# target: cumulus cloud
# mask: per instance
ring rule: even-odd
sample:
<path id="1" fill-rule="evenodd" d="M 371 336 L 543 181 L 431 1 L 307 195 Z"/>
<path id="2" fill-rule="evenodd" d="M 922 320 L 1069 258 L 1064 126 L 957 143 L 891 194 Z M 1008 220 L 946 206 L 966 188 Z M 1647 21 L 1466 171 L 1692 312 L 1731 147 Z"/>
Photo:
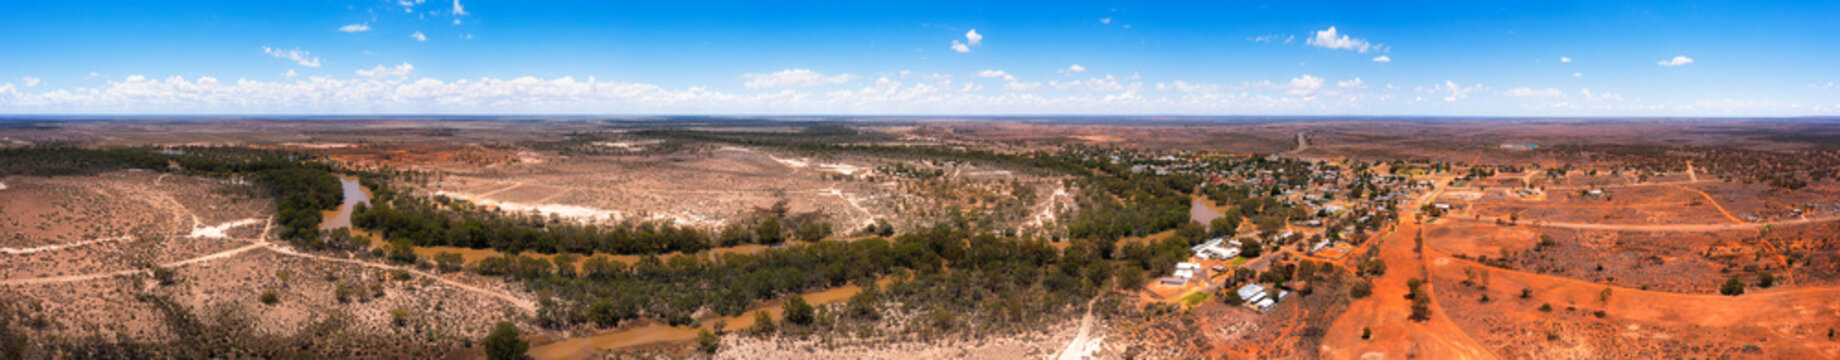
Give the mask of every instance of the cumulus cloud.
<path id="1" fill-rule="evenodd" d="M 22 82 L 25 87 L 34 87 L 40 83 L 41 83 L 42 79 L 29 76 L 25 76 L 27 77 L 22 77 Z"/>
<path id="2" fill-rule="evenodd" d="M 989 69 L 978 72 L 977 76 L 984 78 L 1002 78 L 1006 80 L 1013 80 L 1016 78 L 1014 76 L 1009 74 L 1003 70 L 990 70 Z"/>
<path id="3" fill-rule="evenodd" d="M 468 15 L 460 1 L 461 0 L 454 0 L 452 8 L 452 14 L 456 16 L 464 16 Z"/>
<path id="4" fill-rule="evenodd" d="M 1576 78 L 1580 78 L 1582 77 L 1582 73 L 1580 72 L 1574 72 L 1572 75 L 1572 77 Z"/>
<path id="5" fill-rule="evenodd" d="M 1100 23 L 1105 24 L 1109 24 L 1113 21 L 1111 17 L 1100 18 Z"/>
<path id="6" fill-rule="evenodd" d="M 1300 77 L 1291 79 L 1288 94 L 1294 95 L 1307 96 L 1314 95 L 1317 91 L 1321 89 L 1325 79 L 1305 74 Z"/>
<path id="7" fill-rule="evenodd" d="M 1349 80 L 1337 81 L 1337 87 L 1341 89 L 1351 90 L 1358 89 L 1362 89 L 1366 87 L 1362 79 L 1358 78 L 1359 77 Z"/>
<path id="8" fill-rule="evenodd" d="M 1566 57 L 1562 56 L 1561 58 L 1560 56 L 1560 62 L 1563 63 L 1569 63 L 1573 60 L 1568 57 Z"/>
<path id="9" fill-rule="evenodd" d="M 1581 98 L 1582 98 L 1588 101 L 1620 101 L 1624 99 L 1621 95 L 1614 93 L 1593 93 L 1588 87 L 1580 90 Z"/>
<path id="10" fill-rule="evenodd" d="M 402 78 L 411 76 L 414 71 L 414 66 L 409 63 L 405 62 L 396 66 L 390 67 L 379 65 L 370 69 L 362 69 L 354 71 L 355 75 L 372 78 Z"/>
<path id="11" fill-rule="evenodd" d="M 1453 102 L 1467 97 L 1469 93 L 1484 89 L 1482 85 L 1479 84 L 1467 87 L 1461 86 L 1453 81 L 1447 80 L 1444 84 L 1440 84 L 1432 89 L 1433 92 L 1443 92 L 1447 95 L 1442 99 L 1447 102 Z"/>
<path id="12" fill-rule="evenodd" d="M 1534 89 L 1527 87 L 1519 87 L 1501 93 L 1502 95 L 1512 97 L 1535 98 L 1561 98 L 1565 97 L 1564 93 L 1555 88 L 1538 89 Z"/>
<path id="13" fill-rule="evenodd" d="M 1336 28 L 1333 26 L 1325 30 L 1313 32 L 1313 36 L 1306 40 L 1306 44 L 1329 49 L 1346 50 L 1352 50 L 1362 53 L 1366 53 L 1379 47 L 1381 45 L 1371 43 L 1364 39 L 1354 38 L 1344 34 L 1339 34 Z"/>
<path id="14" fill-rule="evenodd" d="M 1372 62 L 1383 63 L 1391 63 L 1391 57 L 1384 55 L 1383 55 L 1372 58 Z"/>
<path id="15" fill-rule="evenodd" d="M 743 78 L 748 79 L 744 84 L 748 89 L 807 87 L 841 84 L 854 80 L 857 76 L 849 74 L 842 74 L 830 76 L 808 69 L 788 69 L 777 72 L 764 74 L 743 74 Z"/>
<path id="16" fill-rule="evenodd" d="M 320 66 L 320 59 L 311 55 L 309 52 L 298 49 L 288 50 L 279 49 L 267 47 L 263 47 L 263 52 L 268 55 L 277 58 L 285 59 L 293 61 L 302 66 L 316 68 Z"/>
<path id="17" fill-rule="evenodd" d="M 299 76 L 297 72 L 293 69 L 289 69 L 286 73 L 282 74 L 287 78 L 294 78 Z"/>
<path id="18" fill-rule="evenodd" d="M 1111 75 L 1107 75 L 1103 77 L 1065 82 L 1050 82 L 1049 85 L 1058 90 L 1110 91 L 1133 90 L 1141 89 L 1142 85 L 1136 82 L 1126 83 L 1119 82 L 1119 79 Z"/>
<path id="19" fill-rule="evenodd" d="M 1657 62 L 1658 65 L 1671 67 L 1676 66 L 1684 65 L 1693 63 L 1694 59 L 1684 56 L 1676 56 L 1671 59 L 1663 60 Z"/>
<path id="20" fill-rule="evenodd" d="M 417 31 L 409 36 L 419 42 L 424 42 L 427 40 L 427 36 L 423 33 L 419 31 Z"/>
<path id="21" fill-rule="evenodd" d="M 338 31 L 351 33 L 362 32 L 366 32 L 370 30 L 369 24 L 349 24 L 339 27 Z"/>
<path id="22" fill-rule="evenodd" d="M 965 34 L 966 40 L 964 43 L 957 40 L 953 40 L 950 47 L 953 51 L 961 53 L 967 53 L 971 51 L 971 47 L 977 46 L 981 46 L 982 35 L 977 33 L 975 29 L 971 29 Z"/>
<path id="23" fill-rule="evenodd" d="M 1172 91 L 1188 93 L 1200 93 L 1219 92 L 1223 90 L 1223 86 L 1216 84 L 1207 84 L 1191 83 L 1181 80 L 1178 80 L 1167 83 L 1156 83 L 1155 89 L 1163 91 Z"/>
<path id="24" fill-rule="evenodd" d="M 1081 73 L 1085 72 L 1087 70 L 1082 65 L 1074 64 L 1069 67 L 1065 69 L 1058 70 L 1057 72 L 1063 75 L 1068 76 L 1072 76 Z"/>

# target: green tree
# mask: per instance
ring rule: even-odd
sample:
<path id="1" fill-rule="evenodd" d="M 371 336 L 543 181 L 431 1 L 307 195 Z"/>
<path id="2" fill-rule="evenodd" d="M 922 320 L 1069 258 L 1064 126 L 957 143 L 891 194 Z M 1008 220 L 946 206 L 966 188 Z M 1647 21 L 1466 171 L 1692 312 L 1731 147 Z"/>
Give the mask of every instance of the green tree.
<path id="1" fill-rule="evenodd" d="M 779 216 L 768 216 L 755 228 L 757 242 L 764 244 L 777 244 L 784 241 L 784 237 Z"/>
<path id="2" fill-rule="evenodd" d="M 699 350 L 707 354 L 714 354 L 719 350 L 720 342 L 720 337 L 707 329 L 699 329 L 696 339 Z"/>
<path id="3" fill-rule="evenodd" d="M 497 360 L 505 360 L 522 359 L 529 348 L 528 342 L 520 338 L 520 333 L 516 326 L 509 322 L 500 322 L 495 325 L 493 330 L 480 342 L 484 348 L 488 359 Z"/>
<path id="4" fill-rule="evenodd" d="M 1240 256 L 1247 258 L 1256 258 L 1262 255 L 1262 250 L 1263 250 L 1259 241 L 1255 239 L 1240 239 L 1241 249 Z"/>
<path id="5" fill-rule="evenodd" d="M 273 305 L 279 302 L 278 294 L 275 290 L 269 289 L 271 290 L 264 290 L 259 296 L 259 300 L 264 304 Z"/>
<path id="6" fill-rule="evenodd" d="M 816 222 L 808 222 L 799 227 L 797 234 L 800 241 L 813 242 L 819 241 L 830 235 L 830 225 L 826 223 Z"/>
<path id="7" fill-rule="evenodd" d="M 1732 275 L 1720 288 L 1720 293 L 1724 295 L 1733 296 L 1743 295 L 1745 288 L 1745 283 L 1736 275 Z"/>
<path id="8" fill-rule="evenodd" d="M 1775 276 L 1770 273 L 1764 273 L 1759 275 L 1757 286 L 1761 288 L 1769 288 L 1774 286 L 1775 280 Z"/>
<path id="9" fill-rule="evenodd" d="M 388 256 L 389 260 L 399 263 L 412 263 L 416 261 L 416 256 L 413 251 L 413 242 L 404 238 L 399 238 L 391 241 L 388 247 Z"/>
<path id="10" fill-rule="evenodd" d="M 612 302 L 606 299 L 601 299 L 591 304 L 587 309 L 587 316 L 590 321 L 603 328 L 615 326 L 621 318 Z"/>
<path id="11" fill-rule="evenodd" d="M 562 254 L 557 254 L 550 259 L 556 268 L 558 275 L 571 278 L 575 277 L 577 270 L 575 263 L 577 258 L 573 255 L 564 253 Z"/>
<path id="12" fill-rule="evenodd" d="M 399 327 L 408 325 L 408 322 L 410 313 L 407 309 L 400 307 L 395 307 L 390 312 L 391 318 L 394 325 Z"/>
<path id="13" fill-rule="evenodd" d="M 752 331 L 758 335 L 766 335 L 771 334 L 777 330 L 774 322 L 767 310 L 760 310 L 755 313 L 755 321 L 752 327 Z"/>
<path id="14" fill-rule="evenodd" d="M 802 296 L 797 295 L 793 295 L 786 300 L 782 306 L 784 311 L 786 322 L 799 325 L 809 325 L 815 320 L 814 307 L 805 301 Z"/>
<path id="15" fill-rule="evenodd" d="M 1240 218 L 1235 214 L 1228 214 L 1214 219 L 1210 221 L 1209 228 L 1211 235 L 1217 237 L 1228 237 L 1237 235 L 1240 224 Z"/>
<path id="16" fill-rule="evenodd" d="M 463 255 L 453 252 L 443 252 L 435 255 L 434 259 L 442 272 L 452 272 L 461 270 L 464 266 L 465 261 Z"/>

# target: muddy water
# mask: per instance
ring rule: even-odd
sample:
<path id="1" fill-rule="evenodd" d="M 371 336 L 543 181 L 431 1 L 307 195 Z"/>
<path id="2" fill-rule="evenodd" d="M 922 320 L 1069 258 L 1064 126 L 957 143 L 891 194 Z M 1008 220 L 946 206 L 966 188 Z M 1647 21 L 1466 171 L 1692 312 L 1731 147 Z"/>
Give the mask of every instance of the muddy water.
<path id="1" fill-rule="evenodd" d="M 1206 196 L 1197 195 L 1192 198 L 1190 212 L 1191 220 L 1198 222 L 1203 225 L 1208 225 L 1214 219 L 1222 216 L 1221 212 L 1213 207 L 1211 201 L 1206 198 Z"/>
<path id="2" fill-rule="evenodd" d="M 642 325 L 601 332 L 585 336 L 572 338 L 532 348 L 528 354 L 539 360 L 574 359 L 592 359 L 598 351 L 661 343 L 691 341 L 695 339 L 699 329 L 709 329 L 715 332 L 714 323 L 724 323 L 723 331 L 736 331 L 753 326 L 756 311 L 767 311 L 777 322 L 785 317 L 780 302 L 770 302 L 754 307 L 740 315 L 729 317 L 707 316 L 698 319 L 702 327 L 674 326 L 647 320 Z M 815 306 L 819 305 L 840 303 L 861 292 L 861 288 L 853 284 L 827 290 L 802 294 L 805 300 Z M 877 282 L 885 284 L 889 278 Z"/>
<path id="3" fill-rule="evenodd" d="M 360 203 L 369 204 L 371 196 L 369 189 L 364 188 L 356 178 L 342 174 L 337 178 L 341 184 L 343 196 L 343 201 L 337 210 L 322 213 L 323 222 L 320 228 L 326 230 L 351 226 L 351 217 L 356 205 Z"/>

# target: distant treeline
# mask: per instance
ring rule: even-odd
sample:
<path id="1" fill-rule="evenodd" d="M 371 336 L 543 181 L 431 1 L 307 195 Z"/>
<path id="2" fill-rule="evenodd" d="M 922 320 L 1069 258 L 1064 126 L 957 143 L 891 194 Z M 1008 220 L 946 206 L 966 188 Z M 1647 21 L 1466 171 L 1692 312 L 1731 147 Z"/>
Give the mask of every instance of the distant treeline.
<path id="1" fill-rule="evenodd" d="M 893 159 L 944 160 L 975 162 L 1026 169 L 1039 169 L 1074 175 L 1089 175 L 1088 169 L 1065 161 L 1046 153 L 1008 154 L 984 150 L 976 150 L 937 146 L 899 146 L 855 144 L 823 140 L 836 138 L 835 132 L 840 130 L 828 128 L 808 128 L 806 132 L 784 133 L 750 132 L 718 132 L 675 129 L 645 130 L 632 133 L 639 136 L 718 143 L 728 143 L 759 147 L 783 149 L 806 154 L 829 153 L 861 154 Z"/>

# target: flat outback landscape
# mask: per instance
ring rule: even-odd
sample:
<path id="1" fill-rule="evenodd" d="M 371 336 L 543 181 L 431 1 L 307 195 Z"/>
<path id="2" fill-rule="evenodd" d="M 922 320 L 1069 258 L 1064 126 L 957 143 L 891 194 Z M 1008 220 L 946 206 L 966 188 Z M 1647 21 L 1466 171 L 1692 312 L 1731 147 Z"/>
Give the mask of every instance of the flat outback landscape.
<path id="1" fill-rule="evenodd" d="M 477 0 L 147 1 L 0 1 L 0 360 L 129 359 L 773 360 L 1524 359 L 1840 359 L 1840 65 L 1840 1 L 1350 1 L 734 1 Z"/>
<path id="2" fill-rule="evenodd" d="M 0 330 L 7 353 L 30 358 L 270 358 L 297 357 L 474 358 L 509 349 L 535 359 L 642 358 L 1678 358 L 1840 358 L 1840 119 L 1111 118 L 387 117 L 256 117 L 133 118 L 17 117 L 0 120 L 0 259 Z"/>

